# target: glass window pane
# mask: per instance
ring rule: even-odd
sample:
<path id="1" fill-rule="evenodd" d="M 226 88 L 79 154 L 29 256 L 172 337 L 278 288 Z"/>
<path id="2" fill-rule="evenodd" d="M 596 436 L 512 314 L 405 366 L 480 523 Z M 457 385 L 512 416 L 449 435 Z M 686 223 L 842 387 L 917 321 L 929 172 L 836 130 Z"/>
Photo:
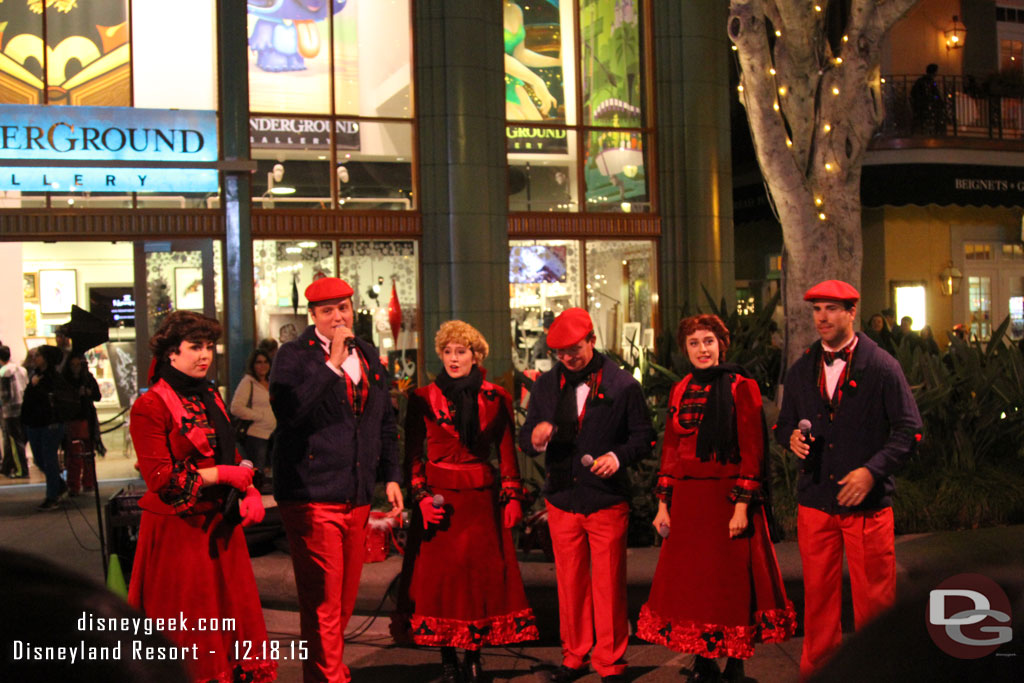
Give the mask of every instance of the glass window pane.
<path id="1" fill-rule="evenodd" d="M 396 0 L 381 2 L 335 0 L 334 41 L 335 107 L 338 114 L 377 117 L 412 117 L 411 85 L 412 42 L 408 0 Z M 338 4 L 344 5 L 339 11 Z"/>
<path id="2" fill-rule="evenodd" d="M 574 240 L 511 240 L 509 282 L 511 318 L 514 341 L 514 361 L 517 368 L 549 369 L 551 360 L 536 345 L 543 331 L 545 316 L 549 321 L 566 308 L 580 306 L 581 278 L 581 242 Z"/>
<path id="3" fill-rule="evenodd" d="M 574 63 L 575 48 L 573 38 L 573 8 L 571 2 L 515 2 L 508 0 L 504 3 L 504 33 L 506 104 L 506 116 L 509 121 L 538 121 L 576 123 L 574 70 L 563 67 Z"/>
<path id="4" fill-rule="evenodd" d="M 324 2 L 315 5 L 295 2 L 275 2 L 271 3 L 248 4 L 249 84 L 250 110 L 256 112 L 301 113 L 330 114 L 329 50 L 325 47 L 328 41 L 329 26 L 326 20 L 332 8 L 330 3 Z M 344 9 L 344 3 L 335 3 L 332 9 L 336 12 Z"/>
<path id="5" fill-rule="evenodd" d="M 214 110 L 218 108 L 218 93 L 216 17 L 215 0 L 189 0 L 186 10 L 182 7 L 170 13 L 162 3 L 134 2 L 132 6 L 132 41 L 133 99 L 135 107 Z M 187 49 L 183 49 L 183 36 L 187 36 Z"/>
<path id="6" fill-rule="evenodd" d="M 918 331 L 926 324 L 926 294 L 924 285 L 896 286 L 894 292 L 896 319 L 901 321 L 906 315 L 912 319 L 911 329 Z"/>
<path id="7" fill-rule="evenodd" d="M 330 120 L 325 118 L 297 118 L 252 116 L 250 120 L 250 140 L 253 159 L 258 161 L 258 168 L 253 178 L 253 201 L 255 206 L 265 208 L 331 208 L 330 171 Z"/>
<path id="8" fill-rule="evenodd" d="M 13 191 L 0 191 L 0 209 L 35 208 L 46 207 L 46 193 L 42 192 L 25 192 Z"/>
<path id="9" fill-rule="evenodd" d="M 586 210 L 593 211 L 649 212 L 651 208 L 648 195 L 642 139 L 641 133 L 634 131 L 590 131 L 586 154 L 585 172 L 586 190 Z"/>
<path id="10" fill-rule="evenodd" d="M 507 126 L 509 176 L 509 211 L 579 211 L 579 193 L 577 171 L 577 133 L 573 130 L 519 126 Z"/>
<path id="11" fill-rule="evenodd" d="M 295 241 L 273 240 L 253 240 L 254 275 L 256 291 L 255 314 L 258 339 L 272 338 L 282 343 L 295 339 L 308 324 L 306 301 L 303 295 L 305 289 L 317 276 L 335 276 L 334 242 L 329 240 L 299 240 Z"/>
<path id="12" fill-rule="evenodd" d="M 415 376 L 419 332 L 415 325 L 418 315 L 418 242 L 414 240 L 343 240 L 338 243 L 339 275 L 355 289 L 353 303 L 356 313 L 356 334 L 377 346 L 382 358 L 396 378 Z M 390 311 L 393 291 L 401 314 L 393 316 Z M 433 330 L 426 336 L 426 343 L 432 343 Z M 433 348 L 426 348 L 425 353 L 433 353 Z"/>
<path id="13" fill-rule="evenodd" d="M 642 97 L 641 40 L 640 22 L 641 0 L 579 0 L 581 41 L 581 78 L 583 85 L 583 124 L 622 127 L 637 127 L 643 124 Z"/>
<path id="14" fill-rule="evenodd" d="M 992 254 L 991 245 L 986 243 L 964 243 L 965 256 L 966 260 L 985 261 L 992 259 Z"/>
<path id="15" fill-rule="evenodd" d="M 1007 334 L 1011 339 L 1016 340 L 1021 339 L 1024 335 L 1024 296 L 1013 296 L 1009 298 L 1008 304 L 1010 323 Z"/>
<path id="16" fill-rule="evenodd" d="M 971 333 L 982 340 L 988 340 L 991 333 L 991 278 L 982 276 L 968 276 L 968 305 Z"/>
<path id="17" fill-rule="evenodd" d="M 599 348 L 610 350 L 628 360 L 639 359 L 641 347 L 653 349 L 655 333 L 653 327 L 652 303 L 657 292 L 653 242 L 644 240 L 589 240 L 586 244 L 586 278 L 587 306 L 595 325 Z"/>
<path id="18" fill-rule="evenodd" d="M 338 167 L 335 174 L 338 185 L 339 208 L 356 210 L 410 210 L 415 208 L 412 186 L 412 169 L 413 149 L 411 124 L 393 122 L 389 123 L 338 121 Z"/>

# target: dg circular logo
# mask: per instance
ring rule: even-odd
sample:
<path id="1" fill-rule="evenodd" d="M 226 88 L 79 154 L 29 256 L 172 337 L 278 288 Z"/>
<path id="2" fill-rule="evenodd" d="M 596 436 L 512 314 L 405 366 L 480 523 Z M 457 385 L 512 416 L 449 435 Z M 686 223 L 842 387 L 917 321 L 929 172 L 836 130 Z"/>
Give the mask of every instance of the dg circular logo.
<path id="1" fill-rule="evenodd" d="M 1010 601 L 1000 586 L 991 579 L 979 574 L 965 573 L 948 578 L 930 592 L 926 615 L 926 624 L 929 635 L 939 648 L 951 656 L 963 659 L 975 659 L 987 656 L 1012 639 Z"/>

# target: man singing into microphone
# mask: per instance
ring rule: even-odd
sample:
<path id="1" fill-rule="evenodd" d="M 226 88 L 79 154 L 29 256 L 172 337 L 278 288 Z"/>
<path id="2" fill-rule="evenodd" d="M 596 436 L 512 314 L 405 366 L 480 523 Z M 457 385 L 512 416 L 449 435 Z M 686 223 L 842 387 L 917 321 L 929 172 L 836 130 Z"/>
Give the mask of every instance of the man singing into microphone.
<path id="1" fill-rule="evenodd" d="M 776 440 L 804 461 L 798 483 L 798 536 L 805 588 L 805 635 L 800 667 L 802 680 L 808 678 L 823 665 L 841 643 L 841 591 L 843 548 L 845 544 L 857 630 L 895 601 L 894 527 L 891 501 L 894 471 L 905 461 L 920 438 L 921 417 L 899 364 L 866 335 L 852 331 L 859 292 L 845 281 L 827 280 L 809 289 L 803 298 L 812 304 L 814 321 L 820 340 L 810 346 L 786 373 L 782 406 L 775 431 Z"/>
<path id="2" fill-rule="evenodd" d="M 386 481 L 386 495 L 396 515 L 403 507 L 397 451 L 397 431 L 386 374 L 375 347 L 353 336 L 353 289 L 340 278 L 325 277 L 315 281 L 304 291 L 313 323 L 296 340 L 284 344 L 276 354 L 270 377 L 270 401 L 278 423 L 273 462 L 275 494 L 289 541 L 301 613 L 301 632 L 310 656 L 303 662 L 304 682 L 348 683 L 351 674 L 343 662 L 343 634 L 355 604 L 364 555 L 366 525 L 376 480 Z"/>
<path id="3" fill-rule="evenodd" d="M 560 362 L 537 379 L 532 390 L 526 420 L 520 433 L 520 445 L 527 454 L 545 453 L 546 480 L 544 488 L 549 526 L 555 558 L 563 660 L 552 680 L 565 683 L 585 674 L 588 654 L 595 669 L 605 683 L 624 681 L 625 653 L 628 637 L 626 589 L 626 537 L 629 514 L 629 481 L 625 469 L 649 455 L 656 440 L 641 387 L 631 375 L 595 349 L 596 340 L 590 315 L 581 308 L 568 308 L 551 323 L 546 342 Z M 582 461 L 584 455 L 591 456 L 586 467 Z"/>

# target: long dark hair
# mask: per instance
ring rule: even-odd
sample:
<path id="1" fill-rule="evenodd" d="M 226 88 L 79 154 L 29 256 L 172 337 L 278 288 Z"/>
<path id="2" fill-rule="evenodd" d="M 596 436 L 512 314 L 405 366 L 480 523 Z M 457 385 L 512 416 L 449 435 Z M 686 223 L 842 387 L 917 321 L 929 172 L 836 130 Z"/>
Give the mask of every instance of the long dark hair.
<path id="1" fill-rule="evenodd" d="M 249 355 L 246 366 L 247 370 L 247 374 L 258 380 L 260 379 L 257 375 L 255 369 L 255 363 L 259 357 L 266 359 L 267 363 L 271 364 L 272 360 L 267 352 L 259 348 L 257 348 Z M 269 369 L 268 371 L 268 378 L 269 376 Z"/>

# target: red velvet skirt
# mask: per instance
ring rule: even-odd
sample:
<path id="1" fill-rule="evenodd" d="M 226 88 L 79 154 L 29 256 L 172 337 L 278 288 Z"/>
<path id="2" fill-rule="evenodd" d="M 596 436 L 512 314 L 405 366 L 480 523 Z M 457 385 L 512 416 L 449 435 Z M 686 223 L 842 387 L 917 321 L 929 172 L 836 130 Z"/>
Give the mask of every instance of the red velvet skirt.
<path id="1" fill-rule="evenodd" d="M 662 546 L 648 601 L 641 609 L 637 634 L 642 639 L 663 645 L 673 650 L 712 658 L 724 656 L 746 659 L 752 656 L 755 642 L 782 642 L 792 636 L 796 627 L 796 615 L 792 603 L 787 599 L 775 553 L 770 540 L 763 510 L 752 505 L 751 523 L 745 533 L 736 538 L 729 538 L 728 525 L 733 513 L 733 504 L 728 498 L 736 478 L 684 479 L 675 481 L 671 509 L 671 533 Z"/>
<path id="2" fill-rule="evenodd" d="M 433 646 L 448 646 L 476 650 L 486 645 L 499 645 L 539 639 L 536 620 L 527 602 L 511 533 L 504 527 L 495 487 L 455 490 L 435 487 L 433 491 L 444 495 L 446 515 L 442 523 L 424 530 L 418 507 L 414 507 L 413 520 L 405 555 L 397 610 L 392 617 L 391 630 L 396 641 Z"/>
<path id="3" fill-rule="evenodd" d="M 211 533 L 202 528 L 207 516 L 199 515 L 183 517 L 143 511 L 128 600 L 131 605 L 141 610 L 150 619 L 174 619 L 175 630 L 164 630 L 163 634 L 175 645 L 192 648 L 197 656 L 184 658 L 194 681 L 233 682 L 240 674 L 257 683 L 276 679 L 277 662 L 260 659 L 264 651 L 267 634 L 251 563 L 242 529 L 236 525 L 227 538 L 217 541 L 216 558 L 211 550 Z M 217 514 L 211 529 L 221 520 Z"/>

